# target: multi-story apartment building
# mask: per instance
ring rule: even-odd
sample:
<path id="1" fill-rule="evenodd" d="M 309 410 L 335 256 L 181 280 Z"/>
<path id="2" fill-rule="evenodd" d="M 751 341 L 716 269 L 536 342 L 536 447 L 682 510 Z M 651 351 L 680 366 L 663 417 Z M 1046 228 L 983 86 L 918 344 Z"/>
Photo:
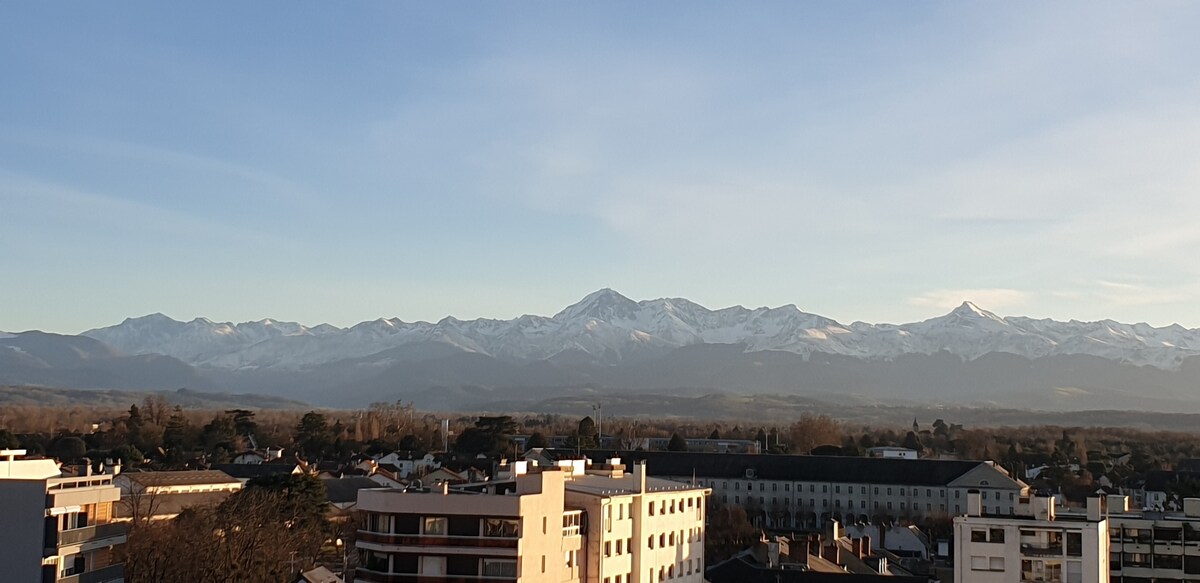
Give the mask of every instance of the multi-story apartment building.
<path id="1" fill-rule="evenodd" d="M 1111 582 L 1116 583 L 1182 583 L 1200 581 L 1200 499 L 1185 498 L 1182 512 L 1168 512 L 1148 510 L 1131 510 L 1128 496 L 1107 496 L 1105 512 L 1109 525 Z M 1069 511 L 1062 511 L 1059 516 L 1073 514 Z"/>
<path id="2" fill-rule="evenodd" d="M 361 555 L 354 579 L 361 582 L 461 582 L 702 583 L 706 488 L 646 477 L 645 466 L 637 465 L 628 473 L 617 459 L 590 466 L 580 462 L 538 468 L 519 461 L 495 481 L 452 488 L 445 484 L 435 492 L 392 489 L 361 490 L 357 507 L 364 514 L 365 526 L 355 543 Z"/>
<path id="3" fill-rule="evenodd" d="M 954 517 L 955 581 L 975 583 L 1106 583 L 1110 582 L 1109 563 L 1109 524 L 1104 515 L 1102 498 L 1089 498 L 1086 514 L 1059 517 L 1052 498 L 1021 497 L 1014 515 L 1000 516 L 984 512 L 980 493 L 968 492 L 968 509 L 966 515 Z"/>
<path id="4" fill-rule="evenodd" d="M 654 477 L 706 486 L 712 490 L 711 503 L 744 506 L 757 525 L 769 528 L 821 528 L 831 518 L 847 523 L 877 521 L 883 518 L 919 522 L 932 517 L 947 518 L 967 512 L 967 491 L 979 491 L 985 512 L 996 514 L 1014 514 L 1019 498 L 1028 492 L 1028 486 L 989 461 L 970 461 L 827 456 L 767 455 L 635 451 L 619 453 L 624 458 L 645 463 Z M 564 450 L 541 450 L 526 457 L 544 462 L 575 457 L 575 452 Z M 584 452 L 592 457 L 603 460 L 604 452 Z"/>
<path id="5" fill-rule="evenodd" d="M 4 580 L 25 582 L 106 583 L 124 581 L 123 565 L 114 562 L 114 548 L 126 543 L 126 526 L 111 522 L 113 502 L 119 499 L 119 489 L 112 485 L 112 475 L 86 475 L 64 478 L 56 461 L 47 459 L 17 459 L 25 454 L 25 450 L 1 450 L 0 458 L 0 512 L 4 526 L 0 531 L 0 559 Z"/>

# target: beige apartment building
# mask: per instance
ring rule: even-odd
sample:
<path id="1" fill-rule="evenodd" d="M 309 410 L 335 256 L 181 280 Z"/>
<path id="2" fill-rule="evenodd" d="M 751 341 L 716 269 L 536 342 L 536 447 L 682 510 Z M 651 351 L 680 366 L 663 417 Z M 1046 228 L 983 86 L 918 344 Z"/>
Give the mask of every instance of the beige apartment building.
<path id="1" fill-rule="evenodd" d="M 124 581 L 123 565 L 114 562 L 114 549 L 126 542 L 126 525 L 111 522 L 114 501 L 120 498 L 119 489 L 113 485 L 111 475 L 87 475 L 64 478 L 57 462 L 49 459 L 17 459 L 25 455 L 25 450 L 0 450 L 0 520 L 5 525 L 0 531 L 0 559 L 4 581 L 80 583 L 115 583 Z"/>
<path id="2" fill-rule="evenodd" d="M 356 543 L 361 558 L 354 580 L 367 583 L 488 582 L 601 583 L 702 583 L 706 488 L 646 477 L 645 465 L 635 465 L 629 473 L 617 458 L 595 466 L 577 459 L 546 467 L 516 461 L 494 481 L 454 488 L 444 485 L 434 492 L 393 489 L 360 490 L 358 506 L 366 521 Z"/>
<path id="3" fill-rule="evenodd" d="M 1021 497 L 1014 515 L 1000 515 L 984 513 L 979 492 L 969 492 L 967 514 L 954 518 L 955 581 L 975 583 L 1110 583 L 1109 524 L 1105 517 L 1104 500 L 1100 498 L 1089 499 L 1086 513 L 1072 516 L 1056 515 L 1054 499 L 1038 497 Z"/>

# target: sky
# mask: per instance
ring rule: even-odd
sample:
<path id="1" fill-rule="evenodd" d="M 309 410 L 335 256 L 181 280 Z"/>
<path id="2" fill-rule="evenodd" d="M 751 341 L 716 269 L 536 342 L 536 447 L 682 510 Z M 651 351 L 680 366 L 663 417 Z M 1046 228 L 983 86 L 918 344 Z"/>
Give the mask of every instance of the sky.
<path id="1" fill-rule="evenodd" d="M 74 333 L 149 313 L 237 322 L 267 318 L 344 326 L 381 317 L 421 320 L 551 314 L 604 286 L 637 299 L 685 297 L 709 307 L 794 305 L 840 321 L 907 322 L 940 315 L 966 299 L 1001 315 L 1200 325 L 1200 2 L 566 2 L 342 3 L 310 2 L 12 3 L 0 8 L 0 330 Z"/>

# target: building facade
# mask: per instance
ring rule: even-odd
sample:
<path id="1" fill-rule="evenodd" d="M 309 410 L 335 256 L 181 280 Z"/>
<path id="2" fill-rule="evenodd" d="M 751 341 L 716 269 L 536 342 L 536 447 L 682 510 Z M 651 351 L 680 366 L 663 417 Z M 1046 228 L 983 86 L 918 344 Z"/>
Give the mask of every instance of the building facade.
<path id="1" fill-rule="evenodd" d="M 989 461 L 975 461 L 822 456 L 724 454 L 685 452 L 620 452 L 622 458 L 645 462 L 654 477 L 700 485 L 711 489 L 710 504 L 743 506 L 758 527 L 789 529 L 819 529 L 832 518 L 844 523 L 894 521 L 921 523 L 928 518 L 947 518 L 967 512 L 967 492 L 979 491 L 985 512 L 996 514 L 1015 514 L 1019 498 L 1028 492 L 1028 486 Z M 567 459 L 577 454 L 564 450 L 542 450 L 534 456 L 543 463 L 560 458 Z M 605 452 L 584 452 L 601 461 Z"/>
<path id="2" fill-rule="evenodd" d="M 114 502 L 120 498 L 119 489 L 113 485 L 111 475 L 86 475 L 64 478 L 56 461 L 45 459 L 16 459 L 25 454 L 25 450 L 2 450 L 0 458 L 0 512 L 5 528 L 0 529 L 0 561 L 4 564 L 3 579 L 10 581 L 81 583 L 114 583 L 124 581 L 123 565 L 114 561 L 114 550 L 126 542 L 126 525 L 111 522 Z"/>
<path id="3" fill-rule="evenodd" d="M 1002 516 L 990 515 L 982 510 L 982 502 L 978 492 L 970 492 L 968 513 L 954 519 L 955 581 L 978 583 L 1014 583 L 1033 582 L 1056 583 L 1106 583 L 1110 581 L 1109 525 L 1104 516 L 1103 503 L 1100 498 L 1090 498 L 1086 514 L 1076 516 L 1057 516 L 1053 498 L 1021 497 L 1015 515 Z"/>
<path id="4" fill-rule="evenodd" d="M 1109 524 L 1111 582 L 1116 583 L 1182 583 L 1200 581 L 1200 499 L 1188 498 L 1183 499 L 1183 511 L 1167 512 L 1131 509 L 1128 496 L 1108 496 L 1105 511 Z"/>
<path id="5" fill-rule="evenodd" d="M 360 557 L 354 580 L 364 582 L 472 582 L 702 583 L 703 579 L 704 501 L 706 489 L 647 477 L 643 465 L 627 473 L 618 460 L 609 460 L 601 465 L 568 464 L 540 467 L 517 461 L 497 481 L 453 487 L 444 484 L 435 492 L 392 489 L 361 490 L 358 505 L 366 523 L 356 542 Z"/>

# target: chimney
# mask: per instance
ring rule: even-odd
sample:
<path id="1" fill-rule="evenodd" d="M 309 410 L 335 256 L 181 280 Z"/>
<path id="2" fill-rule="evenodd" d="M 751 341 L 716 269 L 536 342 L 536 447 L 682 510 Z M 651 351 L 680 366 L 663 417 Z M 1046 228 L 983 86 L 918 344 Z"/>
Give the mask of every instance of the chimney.
<path id="1" fill-rule="evenodd" d="M 777 540 L 767 541 L 768 566 L 771 568 L 777 568 L 780 564 L 780 544 Z"/>
<path id="2" fill-rule="evenodd" d="M 840 521 L 831 518 L 827 526 L 826 532 L 827 538 L 831 541 L 835 541 L 842 537 Z"/>
<path id="3" fill-rule="evenodd" d="M 834 541 L 821 547 L 821 557 L 828 561 L 838 565 L 842 564 L 840 555 L 841 547 L 836 541 Z"/>
<path id="4" fill-rule="evenodd" d="M 1107 508 L 1110 513 L 1125 513 L 1129 511 L 1129 497 L 1125 495 L 1107 495 Z M 1185 500 L 1185 513 L 1186 511 L 1186 498 Z"/>
<path id="5" fill-rule="evenodd" d="M 813 556 L 820 556 L 821 542 L 820 535 L 814 534 L 810 534 L 807 539 L 807 554 Z"/>
<path id="6" fill-rule="evenodd" d="M 972 489 L 968 491 L 967 516 L 982 516 L 982 500 L 981 493 L 977 490 Z"/>
<path id="7" fill-rule="evenodd" d="M 1184 515 L 1188 517 L 1200 517 L 1200 498 L 1183 498 L 1183 507 Z"/>
<path id="8" fill-rule="evenodd" d="M 1093 522 L 1097 522 L 1103 519 L 1106 513 L 1106 499 L 1098 496 L 1091 496 L 1087 498 L 1086 506 L 1087 514 L 1087 520 Z"/>
<path id="9" fill-rule="evenodd" d="M 443 481 L 440 485 L 441 494 L 446 495 L 450 494 L 449 493 L 449 482 L 447 481 Z"/>
<path id="10" fill-rule="evenodd" d="M 871 537 L 869 535 L 865 535 L 860 538 L 861 551 L 860 558 L 864 558 L 871 555 L 872 553 Z"/>
<path id="11" fill-rule="evenodd" d="M 634 463 L 634 481 L 636 485 L 638 493 L 646 493 L 646 468 L 645 459 Z"/>

